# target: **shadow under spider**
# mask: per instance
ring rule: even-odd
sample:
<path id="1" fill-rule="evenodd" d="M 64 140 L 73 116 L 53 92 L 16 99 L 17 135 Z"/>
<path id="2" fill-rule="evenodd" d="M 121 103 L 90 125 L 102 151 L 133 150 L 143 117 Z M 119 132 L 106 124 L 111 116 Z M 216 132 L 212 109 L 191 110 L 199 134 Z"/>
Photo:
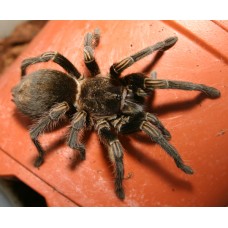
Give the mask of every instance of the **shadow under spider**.
<path id="1" fill-rule="evenodd" d="M 152 70 L 163 55 L 165 53 L 161 51 L 157 51 L 159 52 L 156 52 L 155 56 L 154 56 L 152 61 L 145 67 L 140 71 L 145 74 L 150 74 Z"/>
<path id="2" fill-rule="evenodd" d="M 168 113 L 186 110 L 190 110 L 194 108 L 196 105 L 200 105 L 203 101 L 203 100 L 208 99 L 208 96 L 206 94 L 200 93 L 195 98 L 182 101 L 180 101 L 170 102 L 161 106 L 157 106 L 156 108 L 151 107 L 151 105 L 148 105 L 148 111 L 152 113 L 155 113 L 159 116 Z M 148 103 L 153 101 L 149 100 Z M 211 97 L 210 99 L 212 99 Z"/>
<path id="3" fill-rule="evenodd" d="M 59 138 L 58 138 L 52 143 L 48 145 L 48 146 L 44 148 L 45 150 L 44 163 L 46 163 L 46 158 L 52 153 L 65 144 L 66 140 L 64 136 L 63 136 Z M 35 160 L 36 161 L 38 154 L 38 153 L 34 155 L 31 162 L 34 164 Z M 39 170 L 41 166 L 42 168 L 42 164 L 40 167 L 38 167 Z M 47 137 L 49 136 L 45 136 L 43 137 Z M 34 147 L 35 149 L 35 146 Z"/>
<path id="4" fill-rule="evenodd" d="M 193 186 L 190 182 L 177 177 L 169 172 L 162 164 L 162 163 L 156 161 L 152 159 L 148 156 L 146 154 L 142 154 L 138 149 L 134 148 L 130 142 L 129 141 L 131 140 L 126 140 L 126 137 L 120 136 L 122 137 L 119 137 L 123 146 L 123 147 L 127 149 L 129 155 L 141 162 L 146 166 L 149 167 L 152 171 L 157 173 L 157 175 L 158 175 L 168 183 L 168 182 L 172 184 L 172 186 L 174 186 L 180 189 L 183 189 L 187 191 L 191 191 L 193 190 Z M 156 144 L 150 140 L 148 136 L 147 138 L 150 142 L 150 144 Z"/>
<path id="5" fill-rule="evenodd" d="M 81 162 L 83 162 L 80 158 L 80 156 L 78 152 L 78 151 L 72 149 L 72 152 L 71 161 L 69 165 L 69 167 L 71 170 L 75 170 Z M 92 134 L 92 130 L 85 130 L 83 134 L 83 141 L 82 139 L 84 146 L 85 144 L 85 150 L 86 148 L 87 143 L 90 139 Z M 87 150 L 85 153 L 87 154 Z"/>
<path id="6" fill-rule="evenodd" d="M 44 162 L 46 162 L 46 158 L 52 153 L 64 145 L 72 150 L 68 153 L 71 153 L 69 160 L 70 160 L 69 167 L 69 169 L 74 170 L 76 169 L 81 162 L 83 162 L 80 158 L 78 151 L 70 148 L 70 147 L 67 146 L 66 141 L 67 141 L 66 134 L 63 134 L 60 138 L 56 138 L 55 141 L 48 145 L 45 149 L 45 153 Z M 83 142 L 86 146 L 86 143 L 89 139 L 92 133 L 92 131 L 85 131 L 86 133 L 84 137 L 83 138 Z M 37 153 L 32 159 L 33 164 L 37 157 Z M 45 136 L 43 137 L 47 137 L 49 136 Z"/>
<path id="7" fill-rule="evenodd" d="M 155 171 L 164 179 L 168 182 L 170 182 L 176 186 L 188 190 L 192 190 L 192 185 L 188 182 L 174 176 L 160 164 L 156 161 L 152 160 L 147 155 L 143 154 L 139 151 L 132 147 L 132 146 L 126 139 L 127 136 L 121 135 L 119 137 L 124 148 L 128 150 L 130 155 L 131 155 L 138 160 L 143 160 L 143 164 L 144 164 L 154 171 Z M 190 109 L 201 102 L 208 97 L 203 94 L 199 94 L 195 98 L 186 101 L 176 102 L 169 103 L 158 108 L 152 110 L 151 112 L 160 115 L 173 111 L 173 112 L 183 110 Z M 50 145 L 46 148 L 46 152 L 45 157 L 49 156 L 51 152 L 53 152 L 64 144 L 66 144 L 66 137 L 64 134 L 62 137 L 57 139 Z M 139 141 L 143 144 L 155 144 L 148 136 L 140 132 L 136 133 L 130 134 L 130 137 L 135 140 Z M 70 161 L 69 168 L 74 171 L 81 162 L 78 152 L 72 149 L 72 155 Z M 17 112 L 15 112 L 15 115 L 18 121 L 18 122 L 22 123 L 25 128 L 28 128 L 29 125 L 31 125 L 31 121 L 27 117 L 23 116 Z M 87 129 L 83 135 L 83 140 L 85 144 L 90 138 L 92 131 Z M 109 165 L 109 168 L 112 174 L 112 166 L 110 166 L 110 162 L 104 147 L 101 146 L 105 159 Z M 68 121 L 64 121 L 64 123 L 56 127 L 53 131 L 66 126 Z M 154 97 L 154 92 L 152 92 L 150 99 L 147 101 L 151 104 Z M 151 105 L 146 107 L 151 108 Z"/>
<path id="8" fill-rule="evenodd" d="M 172 112 L 184 110 L 189 110 L 193 108 L 196 105 L 200 104 L 204 99 L 208 99 L 208 96 L 205 94 L 201 93 L 197 95 L 194 99 L 190 99 L 185 101 L 174 102 L 165 104 L 166 105 L 158 106 L 157 108 L 153 108 L 153 106 L 152 106 L 155 96 L 155 91 L 157 91 L 160 89 L 157 89 L 153 91 L 152 90 L 150 96 L 146 99 L 145 106 L 148 112 L 155 113 L 160 115 L 164 114 L 168 112 Z M 150 63 L 140 71 L 142 72 L 149 76 L 148 73 L 149 75 L 152 71 L 152 70 L 159 61 L 160 59 L 165 53 L 164 51 L 157 51 L 155 55 Z M 212 99 L 217 99 L 215 98 L 209 98 Z M 166 89 L 169 90 L 173 90 L 171 89 Z M 188 92 L 190 91 L 185 91 Z"/>

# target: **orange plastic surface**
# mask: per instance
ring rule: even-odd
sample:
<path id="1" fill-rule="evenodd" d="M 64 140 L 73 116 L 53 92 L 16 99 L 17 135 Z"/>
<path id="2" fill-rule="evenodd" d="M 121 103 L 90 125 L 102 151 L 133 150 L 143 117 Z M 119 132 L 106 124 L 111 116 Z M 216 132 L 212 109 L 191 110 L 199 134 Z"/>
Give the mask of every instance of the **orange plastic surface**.
<path id="1" fill-rule="evenodd" d="M 44 196 L 49 206 L 171 206 L 228 206 L 228 95 L 227 91 L 228 85 L 228 21 L 50 21 L 33 41 L 26 50 L 0 78 L 0 175 L 12 175 L 16 176 Z M 149 74 L 152 69 L 157 71 L 158 78 L 188 81 L 204 84 L 215 87 L 221 91 L 221 99 L 210 99 L 196 91 L 157 90 L 149 102 L 150 106 L 149 110 L 157 114 L 159 118 L 170 131 L 172 135 L 171 144 L 175 146 L 186 163 L 194 169 L 195 174 L 191 176 L 187 175 L 177 168 L 173 161 L 165 152 L 142 133 L 119 137 L 125 151 L 124 155 L 125 175 L 124 185 L 126 196 L 124 201 L 119 200 L 114 193 L 113 171 L 107 156 L 107 152 L 101 145 L 95 132 L 86 136 L 86 160 L 78 163 L 74 162 L 75 153 L 64 143 L 64 138 L 67 132 L 67 127 L 59 128 L 53 132 L 42 135 L 40 139 L 47 152 L 45 163 L 38 169 L 33 166 L 37 152 L 29 137 L 28 128 L 31 123 L 28 119 L 18 113 L 14 104 L 11 99 L 10 89 L 20 81 L 20 64 L 23 59 L 39 55 L 47 50 L 58 51 L 72 61 L 80 72 L 88 73 L 83 62 L 83 40 L 85 33 L 93 31 L 97 26 L 101 31 L 101 40 L 95 54 L 101 70 L 105 75 L 113 63 L 150 45 L 174 35 L 178 35 L 178 42 L 161 56 L 154 54 L 141 60 L 126 70 L 124 74 L 132 72 L 145 72 Z M 62 69 L 54 63 L 42 63 L 30 67 L 29 71 L 50 67 L 57 69 Z"/>

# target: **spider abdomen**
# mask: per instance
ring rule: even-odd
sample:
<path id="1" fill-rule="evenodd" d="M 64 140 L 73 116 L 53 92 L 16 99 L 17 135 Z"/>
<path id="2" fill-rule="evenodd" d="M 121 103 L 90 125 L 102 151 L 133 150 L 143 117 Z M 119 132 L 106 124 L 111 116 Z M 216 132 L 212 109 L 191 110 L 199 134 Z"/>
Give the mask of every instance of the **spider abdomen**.
<path id="1" fill-rule="evenodd" d="M 42 69 L 27 75 L 23 78 L 19 84 L 12 89 L 13 99 L 19 110 L 26 115 L 30 116 L 32 118 L 40 117 L 46 112 L 54 105 L 61 102 L 66 101 L 69 105 L 74 104 L 76 97 L 77 89 L 77 85 L 73 78 L 70 77 L 66 74 L 62 72 L 55 70 L 50 70 Z"/>
<path id="2" fill-rule="evenodd" d="M 87 79 L 82 83 L 81 87 L 81 91 L 79 99 L 77 103 L 80 109 L 84 110 L 92 115 L 99 116 L 103 116 L 117 114 L 120 112 L 121 98 L 123 87 L 117 84 L 112 80 L 108 78 L 102 77 L 98 77 L 94 78 Z"/>

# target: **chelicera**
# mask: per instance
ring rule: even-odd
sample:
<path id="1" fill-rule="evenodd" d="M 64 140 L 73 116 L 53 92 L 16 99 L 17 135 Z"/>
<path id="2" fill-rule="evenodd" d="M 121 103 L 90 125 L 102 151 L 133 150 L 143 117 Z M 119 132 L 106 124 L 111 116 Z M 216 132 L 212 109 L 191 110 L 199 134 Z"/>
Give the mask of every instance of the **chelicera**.
<path id="1" fill-rule="evenodd" d="M 145 111 L 144 107 L 145 97 L 150 95 L 152 90 L 159 89 L 169 89 L 196 90 L 204 93 L 212 98 L 216 98 L 220 96 L 220 92 L 216 89 L 202 84 L 197 84 L 189 82 L 158 79 L 154 73 L 152 77 L 148 77 L 142 73 L 132 73 L 120 78 L 120 76 L 123 71 L 139 60 L 155 51 L 165 51 L 176 43 L 178 37 L 171 37 L 146 48 L 116 63 L 111 66 L 108 75 L 102 75 L 94 55 L 94 51 L 99 42 L 100 36 L 99 29 L 95 29 L 93 33 L 86 33 L 84 41 L 84 61 L 86 66 L 91 74 L 91 77 L 84 77 L 69 60 L 59 53 L 50 51 L 44 53 L 39 56 L 26 59 L 22 62 L 21 69 L 21 74 L 22 78 L 19 84 L 12 89 L 13 99 L 17 107 L 20 111 L 34 120 L 36 120 L 30 131 L 31 138 L 38 151 L 39 155 L 35 162 L 35 166 L 39 167 L 44 161 L 45 152 L 38 139 L 40 135 L 52 125 L 58 122 L 64 117 L 68 117 L 71 122 L 67 142 L 68 146 L 78 151 L 81 159 L 85 160 L 85 147 L 80 140 L 80 133 L 86 128 L 93 128 L 97 133 L 101 142 L 105 145 L 108 151 L 110 159 L 114 167 L 115 175 L 115 192 L 120 199 L 124 199 L 125 195 L 122 183 L 124 178 L 123 149 L 118 138 L 118 134 L 127 134 L 139 131 L 142 131 L 149 136 L 151 140 L 159 144 L 173 159 L 177 167 L 187 174 L 193 174 L 192 168 L 186 165 L 177 151 L 168 141 L 171 137 L 169 132 L 154 114 Z M 26 75 L 26 69 L 31 65 L 38 63 L 52 61 L 60 65 L 67 72 L 63 72 L 51 69 L 41 69 Z"/>

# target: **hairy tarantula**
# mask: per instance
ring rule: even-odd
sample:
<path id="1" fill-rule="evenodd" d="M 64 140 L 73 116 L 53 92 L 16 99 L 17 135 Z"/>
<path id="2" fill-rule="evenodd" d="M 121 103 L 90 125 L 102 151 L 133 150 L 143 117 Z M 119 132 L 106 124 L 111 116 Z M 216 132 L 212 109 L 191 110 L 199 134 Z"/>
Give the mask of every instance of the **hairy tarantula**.
<path id="1" fill-rule="evenodd" d="M 117 136 L 118 133 L 126 134 L 141 131 L 147 134 L 152 140 L 160 145 L 174 160 L 177 167 L 187 174 L 193 174 L 193 170 L 185 164 L 177 151 L 168 141 L 171 137 L 169 132 L 158 119 L 154 114 L 144 111 L 144 100 L 146 96 L 149 96 L 151 91 L 155 89 L 171 89 L 194 90 L 200 91 L 212 98 L 220 97 L 220 93 L 217 89 L 200 84 L 196 84 L 188 82 L 169 80 L 157 79 L 155 73 L 151 78 L 142 73 L 133 73 L 120 78 L 121 73 L 137 61 L 150 54 L 156 51 L 164 51 L 174 45 L 177 41 L 177 37 L 171 37 L 146 48 L 118 62 L 113 64 L 110 68 L 109 74 L 105 76 L 100 73 L 99 67 L 94 56 L 94 49 L 98 45 L 100 37 L 99 29 L 95 29 L 93 33 L 86 33 L 84 41 L 84 62 L 93 77 L 88 78 L 84 78 L 71 62 L 58 52 L 46 52 L 39 56 L 23 60 L 21 67 L 21 73 L 22 79 L 19 84 L 12 89 L 13 100 L 20 111 L 33 119 L 39 118 L 30 130 L 30 136 L 39 153 L 34 165 L 38 167 L 43 163 L 45 153 L 38 140 L 39 135 L 45 131 L 52 124 L 57 122 L 66 115 L 71 121 L 67 143 L 70 148 L 76 149 L 79 153 L 81 159 L 85 160 L 85 147 L 79 139 L 79 135 L 84 128 L 93 127 L 97 132 L 102 143 L 106 146 L 115 171 L 115 192 L 120 199 L 124 199 L 125 195 L 122 183 L 124 176 L 123 153 L 123 149 Z M 25 77 L 27 67 L 33 64 L 50 61 L 50 60 L 60 65 L 67 72 L 65 73 L 51 69 L 42 69 L 31 73 Z"/>

